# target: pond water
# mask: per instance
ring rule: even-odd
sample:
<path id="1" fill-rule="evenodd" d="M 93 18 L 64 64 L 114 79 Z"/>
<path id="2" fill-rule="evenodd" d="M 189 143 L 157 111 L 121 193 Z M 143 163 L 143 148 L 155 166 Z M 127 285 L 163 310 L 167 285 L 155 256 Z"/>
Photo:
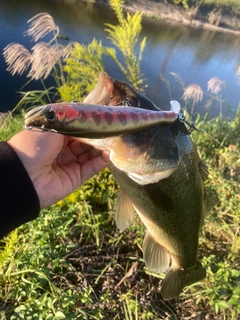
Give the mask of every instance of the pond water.
<path id="1" fill-rule="evenodd" d="M 185 26 L 170 24 L 144 17 L 141 38 L 147 35 L 147 44 L 143 54 L 142 69 L 147 87 L 145 91 L 147 96 L 151 99 L 161 108 L 165 110 L 169 108 L 169 100 L 175 99 L 184 104 L 182 100 L 183 88 L 192 83 L 198 83 L 204 92 L 203 100 L 195 106 L 195 111 L 205 114 L 208 109 L 212 117 L 219 113 L 219 103 L 215 102 L 207 109 L 206 104 L 210 98 L 207 92 L 207 81 L 213 77 L 218 77 L 228 84 L 221 94 L 221 97 L 224 113 L 232 117 L 237 109 L 240 98 L 238 80 L 235 75 L 237 68 L 240 63 L 240 37 L 233 35 L 192 28 Z M 3 48 L 12 42 L 20 43 L 29 49 L 35 44 L 27 37 L 22 36 L 28 27 L 27 20 L 40 12 L 47 12 L 52 15 L 62 34 L 71 40 L 86 44 L 90 43 L 94 37 L 102 41 L 103 45 L 112 46 L 107 38 L 107 34 L 104 30 L 104 23 L 116 24 L 116 17 L 109 7 L 86 2 L 70 3 L 62 3 L 57 1 L 27 0 L 0 0 L 0 91 L 1 95 L 0 112 L 11 110 L 19 100 L 18 92 L 27 81 L 27 77 L 18 75 L 12 76 L 6 70 L 6 65 L 2 54 Z M 106 71 L 113 77 L 119 80 L 126 80 L 114 62 L 108 60 L 104 62 Z M 23 90 L 38 89 L 42 88 L 38 82 L 34 81 Z M 50 80 L 46 83 L 51 85 Z"/>

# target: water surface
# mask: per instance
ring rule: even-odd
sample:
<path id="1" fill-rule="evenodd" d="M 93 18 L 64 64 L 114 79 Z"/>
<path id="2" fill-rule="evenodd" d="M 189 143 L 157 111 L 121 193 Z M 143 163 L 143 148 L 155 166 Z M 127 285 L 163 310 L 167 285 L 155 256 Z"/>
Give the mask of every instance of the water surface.
<path id="1" fill-rule="evenodd" d="M 169 100 L 174 99 L 178 100 L 183 104 L 181 97 L 183 93 L 183 88 L 192 83 L 198 83 L 204 91 L 203 101 L 196 105 L 195 110 L 203 114 L 208 110 L 205 105 L 210 98 L 207 92 L 207 81 L 215 75 L 227 83 L 227 88 L 222 91 L 222 97 L 224 110 L 236 111 L 240 96 L 239 91 L 238 80 L 235 76 L 237 67 L 240 62 L 240 38 L 234 35 L 192 28 L 185 26 L 170 24 L 144 17 L 141 38 L 147 35 L 147 44 L 143 55 L 142 66 L 142 72 L 145 78 L 147 96 L 163 109 L 169 109 Z M 25 0 L 20 1 L 14 0 L 6 1 L 0 0 L 0 51 L 11 42 L 21 43 L 29 49 L 34 45 L 29 37 L 23 37 L 23 33 L 28 29 L 27 20 L 39 12 L 47 12 L 52 15 L 62 34 L 70 39 L 87 45 L 95 38 L 102 41 L 105 46 L 112 46 L 107 38 L 107 34 L 104 30 L 104 23 L 117 23 L 115 16 L 111 9 L 103 5 L 82 2 L 74 3 L 63 3 L 55 1 Z M 26 77 L 16 75 L 12 77 L 6 70 L 6 65 L 1 53 L 0 58 L 0 86 L 1 98 L 0 111 L 11 110 L 19 100 L 18 92 L 27 81 Z M 107 59 L 105 63 L 106 71 L 112 76 L 120 80 L 126 80 L 118 68 L 111 60 Z M 217 115 L 219 111 L 219 103 L 213 103 L 210 110 L 212 116 Z M 41 89 L 39 82 L 35 81 L 24 90 Z"/>

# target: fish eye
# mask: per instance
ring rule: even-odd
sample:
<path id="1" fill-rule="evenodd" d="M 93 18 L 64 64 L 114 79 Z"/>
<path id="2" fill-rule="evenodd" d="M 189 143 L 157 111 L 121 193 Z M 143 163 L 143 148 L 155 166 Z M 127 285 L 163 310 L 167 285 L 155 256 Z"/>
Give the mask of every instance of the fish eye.
<path id="1" fill-rule="evenodd" d="M 123 102 L 123 105 L 129 107 L 137 107 L 138 105 L 137 100 L 135 98 L 130 97 L 126 98 Z"/>
<path id="2" fill-rule="evenodd" d="M 55 114 L 55 112 L 51 111 L 50 111 L 46 113 L 45 117 L 47 121 L 52 122 L 57 120 L 57 118 Z"/>

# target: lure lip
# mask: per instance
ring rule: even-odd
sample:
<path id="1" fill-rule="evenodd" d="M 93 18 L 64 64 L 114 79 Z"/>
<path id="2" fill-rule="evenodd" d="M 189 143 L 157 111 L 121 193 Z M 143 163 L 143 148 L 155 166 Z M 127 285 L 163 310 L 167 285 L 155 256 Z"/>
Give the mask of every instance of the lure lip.
<path id="1" fill-rule="evenodd" d="M 30 123 L 39 117 L 44 116 L 46 112 L 50 111 L 51 110 L 51 106 L 49 105 L 45 105 L 47 106 L 42 106 L 36 107 L 33 109 L 27 112 L 27 114 L 25 116 L 25 127 L 28 127 L 29 123 Z"/>

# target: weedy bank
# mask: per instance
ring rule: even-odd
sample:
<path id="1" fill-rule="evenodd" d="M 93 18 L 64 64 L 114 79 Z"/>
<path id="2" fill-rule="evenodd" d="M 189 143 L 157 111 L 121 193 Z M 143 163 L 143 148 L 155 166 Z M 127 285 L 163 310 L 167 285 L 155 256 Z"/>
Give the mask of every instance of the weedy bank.
<path id="1" fill-rule="evenodd" d="M 218 118 L 210 120 L 197 118 L 197 126 L 217 138 L 222 147 L 204 132 L 194 132 L 193 138 L 203 159 L 208 163 L 210 172 L 208 187 L 210 193 L 218 198 L 219 203 L 206 218 L 200 240 L 200 256 L 207 271 L 207 279 L 185 289 L 180 298 L 164 302 L 161 298 L 159 291 L 162 276 L 149 273 L 144 266 L 141 249 L 145 231 L 137 217 L 131 228 L 122 234 L 117 230 L 114 221 L 114 205 L 118 191 L 118 187 L 107 169 L 87 182 L 73 194 L 48 209 L 42 210 L 40 217 L 36 220 L 21 227 L 3 240 L 0 258 L 1 268 L 0 284 L 1 288 L 1 319 L 164 319 L 208 319 L 237 319 L 240 311 L 239 290 L 240 273 L 239 268 L 239 252 L 240 248 L 239 229 L 239 197 L 240 147 L 238 138 L 240 133 L 240 115 L 231 121 Z M 10 120 L 7 127 L 2 128 L 0 133 L 1 139 L 6 139 L 20 129 L 18 125 L 23 123 L 23 116 L 19 115 Z"/>
<path id="2" fill-rule="evenodd" d="M 210 175 L 207 184 L 210 193 L 218 199 L 218 204 L 206 218 L 200 240 L 200 258 L 207 270 L 206 280 L 186 288 L 179 298 L 164 302 L 161 298 L 159 291 L 163 275 L 152 274 L 146 269 L 142 259 L 142 243 L 145 231 L 137 217 L 130 229 L 122 233 L 117 230 L 114 221 L 114 206 L 118 192 L 118 187 L 107 169 L 91 179 L 75 192 L 55 205 L 42 211 L 38 219 L 27 224 L 14 231 L 2 241 L 2 248 L 0 256 L 0 319 L 238 319 L 240 312 L 240 270 L 239 206 L 240 172 L 240 116 L 239 111 L 232 120 L 224 119 L 221 113 L 220 90 L 211 98 L 219 104 L 220 116 L 215 119 L 197 117 L 195 124 L 201 130 L 193 132 L 192 137 L 198 148 L 199 153 L 209 166 Z M 141 57 L 146 39 L 138 45 L 138 36 L 141 30 L 141 15 L 127 16 L 125 19 L 121 7 L 122 1 L 110 1 L 119 19 L 119 26 L 107 26 L 113 45 L 118 44 L 118 52 L 113 48 L 105 48 L 95 40 L 87 46 L 76 44 L 69 45 L 67 49 L 60 46 L 57 41 L 58 30 L 50 16 L 41 15 L 37 17 L 50 24 L 54 35 L 51 42 L 37 47 L 31 52 L 15 57 L 11 65 L 18 61 L 14 69 L 20 71 L 30 68 L 29 78 L 39 77 L 43 83 L 43 91 L 23 93 L 22 101 L 28 105 L 49 103 L 54 95 L 61 95 L 62 100 L 71 100 L 82 97 L 95 83 L 99 72 L 104 69 L 102 55 L 107 54 L 114 59 L 126 76 L 131 75 L 128 81 L 140 90 L 143 81 L 140 71 Z M 24 110 L 20 115 L 3 117 L 0 127 L 0 139 L 6 140 L 23 127 Z M 34 73 L 34 65 L 28 65 L 30 55 L 34 61 L 37 51 L 45 52 L 45 57 L 56 57 L 55 62 L 56 69 L 47 68 L 50 60 L 44 65 L 42 74 Z M 195 85 L 192 91 L 183 87 L 183 98 L 191 111 L 204 93 Z M 52 74 L 56 79 L 56 87 L 48 89 L 44 87 L 44 78 Z M 117 56 L 120 51 L 124 55 L 124 63 L 120 63 Z M 38 25 L 39 20 L 32 19 L 33 27 Z M 215 84 L 215 88 L 221 88 L 219 78 Z M 32 28 L 31 36 L 38 36 Z M 65 70 L 65 79 L 62 75 L 61 70 Z M 130 46 L 132 51 L 123 51 Z M 137 44 L 139 54 L 135 54 Z M 123 41 L 119 45 L 118 37 Z M 124 45 L 129 40 L 129 46 Z"/>

